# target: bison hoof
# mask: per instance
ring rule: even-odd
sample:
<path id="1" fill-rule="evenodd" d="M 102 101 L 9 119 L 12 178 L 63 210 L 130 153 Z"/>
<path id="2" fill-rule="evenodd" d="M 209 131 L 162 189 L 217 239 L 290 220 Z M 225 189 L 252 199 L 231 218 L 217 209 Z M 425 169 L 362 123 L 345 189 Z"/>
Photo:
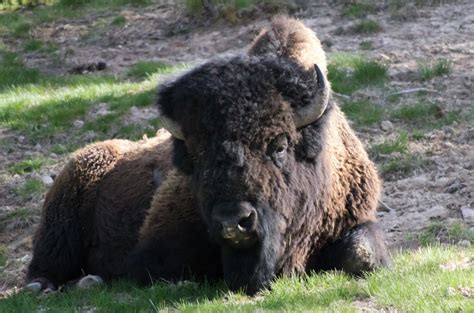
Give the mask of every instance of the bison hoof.
<path id="1" fill-rule="evenodd" d="M 37 278 L 32 281 L 25 286 L 24 289 L 35 293 L 38 293 L 42 291 L 46 293 L 50 293 L 55 291 L 57 290 L 55 286 L 48 280 L 44 278 Z"/>
<path id="2" fill-rule="evenodd" d="M 103 284 L 103 280 L 100 276 L 94 275 L 87 275 L 79 280 L 76 285 L 78 288 L 83 289 L 87 289 Z"/>

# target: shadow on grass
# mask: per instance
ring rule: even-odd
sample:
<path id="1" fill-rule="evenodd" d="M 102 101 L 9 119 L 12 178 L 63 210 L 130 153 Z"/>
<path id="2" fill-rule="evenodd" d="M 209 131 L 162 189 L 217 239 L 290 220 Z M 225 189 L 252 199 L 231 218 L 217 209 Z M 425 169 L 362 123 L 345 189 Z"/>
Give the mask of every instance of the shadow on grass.
<path id="1" fill-rule="evenodd" d="M 159 283 L 151 287 L 145 288 L 141 288 L 125 281 L 118 281 L 106 286 L 94 288 L 89 290 L 83 290 L 75 289 L 46 296 L 34 294 L 29 292 L 21 292 L 2 301 L 2 312 L 33 312 L 39 308 L 43 308 L 49 312 L 64 312 L 72 310 L 81 311 L 94 311 L 98 308 L 107 312 L 147 312 L 158 311 L 164 309 L 174 309 L 179 306 L 183 306 L 218 300 L 224 300 L 226 292 L 223 286 L 219 285 L 199 284 L 188 282 L 176 285 L 171 285 L 163 283 Z"/>

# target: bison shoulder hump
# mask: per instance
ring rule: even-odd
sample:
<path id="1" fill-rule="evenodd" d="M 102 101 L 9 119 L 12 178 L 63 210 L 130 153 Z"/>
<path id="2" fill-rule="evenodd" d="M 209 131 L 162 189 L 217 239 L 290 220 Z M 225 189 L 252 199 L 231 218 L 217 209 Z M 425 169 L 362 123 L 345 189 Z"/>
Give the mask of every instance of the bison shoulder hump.
<path id="1" fill-rule="evenodd" d="M 82 186 L 89 185 L 97 181 L 113 168 L 117 162 L 124 154 L 124 149 L 127 145 L 127 141 L 117 140 L 107 141 L 90 145 L 76 152 L 70 162 L 74 175 Z"/>

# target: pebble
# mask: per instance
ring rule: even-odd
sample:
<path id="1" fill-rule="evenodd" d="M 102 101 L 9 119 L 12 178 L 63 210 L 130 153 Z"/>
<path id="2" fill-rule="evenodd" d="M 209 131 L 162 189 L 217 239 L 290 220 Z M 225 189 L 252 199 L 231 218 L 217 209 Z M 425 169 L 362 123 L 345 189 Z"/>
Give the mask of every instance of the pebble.
<path id="1" fill-rule="evenodd" d="M 474 210 L 469 206 L 465 206 L 461 207 L 461 213 L 464 220 L 468 222 L 474 222 Z"/>
<path id="2" fill-rule="evenodd" d="M 469 240 L 461 240 L 456 244 L 459 246 L 467 248 L 471 247 L 471 244 Z"/>
<path id="3" fill-rule="evenodd" d="M 73 122 L 73 126 L 76 128 L 82 128 L 84 124 L 84 121 L 80 120 L 76 120 Z"/>
<path id="4" fill-rule="evenodd" d="M 43 175 L 41 178 L 42 182 L 47 186 L 51 186 L 53 184 L 54 180 L 51 176 L 47 175 Z"/>
<path id="5" fill-rule="evenodd" d="M 456 192 L 466 187 L 467 185 L 463 183 L 457 182 L 456 181 L 452 183 L 445 188 L 445 192 L 451 194 Z"/>
<path id="6" fill-rule="evenodd" d="M 26 289 L 32 292 L 40 292 L 42 288 L 42 284 L 38 282 L 34 282 L 26 285 L 25 288 Z"/>
<path id="7" fill-rule="evenodd" d="M 393 123 L 387 120 L 383 120 L 385 121 L 382 121 L 380 127 L 382 130 L 387 132 L 393 130 Z"/>
<path id="8" fill-rule="evenodd" d="M 89 131 L 85 133 L 84 138 L 85 141 L 88 142 L 92 141 L 97 138 L 97 134 L 96 133 L 92 131 Z"/>
<path id="9" fill-rule="evenodd" d="M 96 275 L 88 275 L 80 279 L 76 286 L 81 289 L 87 289 L 104 283 L 101 277 Z"/>
<path id="10" fill-rule="evenodd" d="M 474 226 L 472 227 L 470 227 L 469 231 L 468 231 L 471 236 L 474 236 Z"/>

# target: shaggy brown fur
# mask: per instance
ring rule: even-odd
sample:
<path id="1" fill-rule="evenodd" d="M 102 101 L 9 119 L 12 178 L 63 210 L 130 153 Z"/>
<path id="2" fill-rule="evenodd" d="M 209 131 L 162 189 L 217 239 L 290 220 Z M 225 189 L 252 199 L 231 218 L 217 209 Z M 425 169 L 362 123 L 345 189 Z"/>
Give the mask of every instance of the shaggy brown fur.
<path id="1" fill-rule="evenodd" d="M 130 278 L 143 282 L 157 279 L 176 280 L 187 277 L 224 278 L 231 289 L 245 288 L 251 293 L 265 286 L 277 275 L 318 269 L 339 268 L 356 274 L 390 262 L 381 233 L 374 224 L 380 185 L 375 168 L 333 99 L 319 96 L 320 76 L 315 74 L 315 63 L 324 76 L 327 72 L 325 55 L 315 34 L 298 21 L 279 16 L 254 42 L 247 55 L 213 60 L 160 87 L 158 105 L 161 113 L 180 133 L 179 140 L 153 139 L 141 144 L 115 140 L 96 144 L 79 151 L 57 179 L 45 202 L 42 221 L 35 238 L 34 253 L 28 275 L 29 280 L 45 278 L 57 285 L 80 275 L 81 270 L 109 279 L 122 276 L 126 270 Z M 322 115 L 308 125 L 295 125 L 294 113 L 316 102 L 324 102 Z M 223 225 L 237 218 L 248 231 L 244 237 L 223 237 Z M 129 264 L 123 261 L 130 253 Z"/>
<path id="2" fill-rule="evenodd" d="M 171 167 L 169 155 L 171 146 L 168 132 L 160 131 L 157 137 L 136 143 L 124 140 L 111 140 L 88 146 L 76 152 L 57 178 L 46 197 L 40 225 L 34 238 L 33 258 L 28 269 L 27 279 L 31 280 L 45 278 L 56 286 L 81 276 L 84 273 L 95 273 L 106 278 L 117 277 L 125 272 L 125 260 L 131 248 L 136 244 L 139 230 L 146 212 L 150 206 L 150 200 L 155 190 L 160 183 L 160 176 L 164 178 Z"/>

